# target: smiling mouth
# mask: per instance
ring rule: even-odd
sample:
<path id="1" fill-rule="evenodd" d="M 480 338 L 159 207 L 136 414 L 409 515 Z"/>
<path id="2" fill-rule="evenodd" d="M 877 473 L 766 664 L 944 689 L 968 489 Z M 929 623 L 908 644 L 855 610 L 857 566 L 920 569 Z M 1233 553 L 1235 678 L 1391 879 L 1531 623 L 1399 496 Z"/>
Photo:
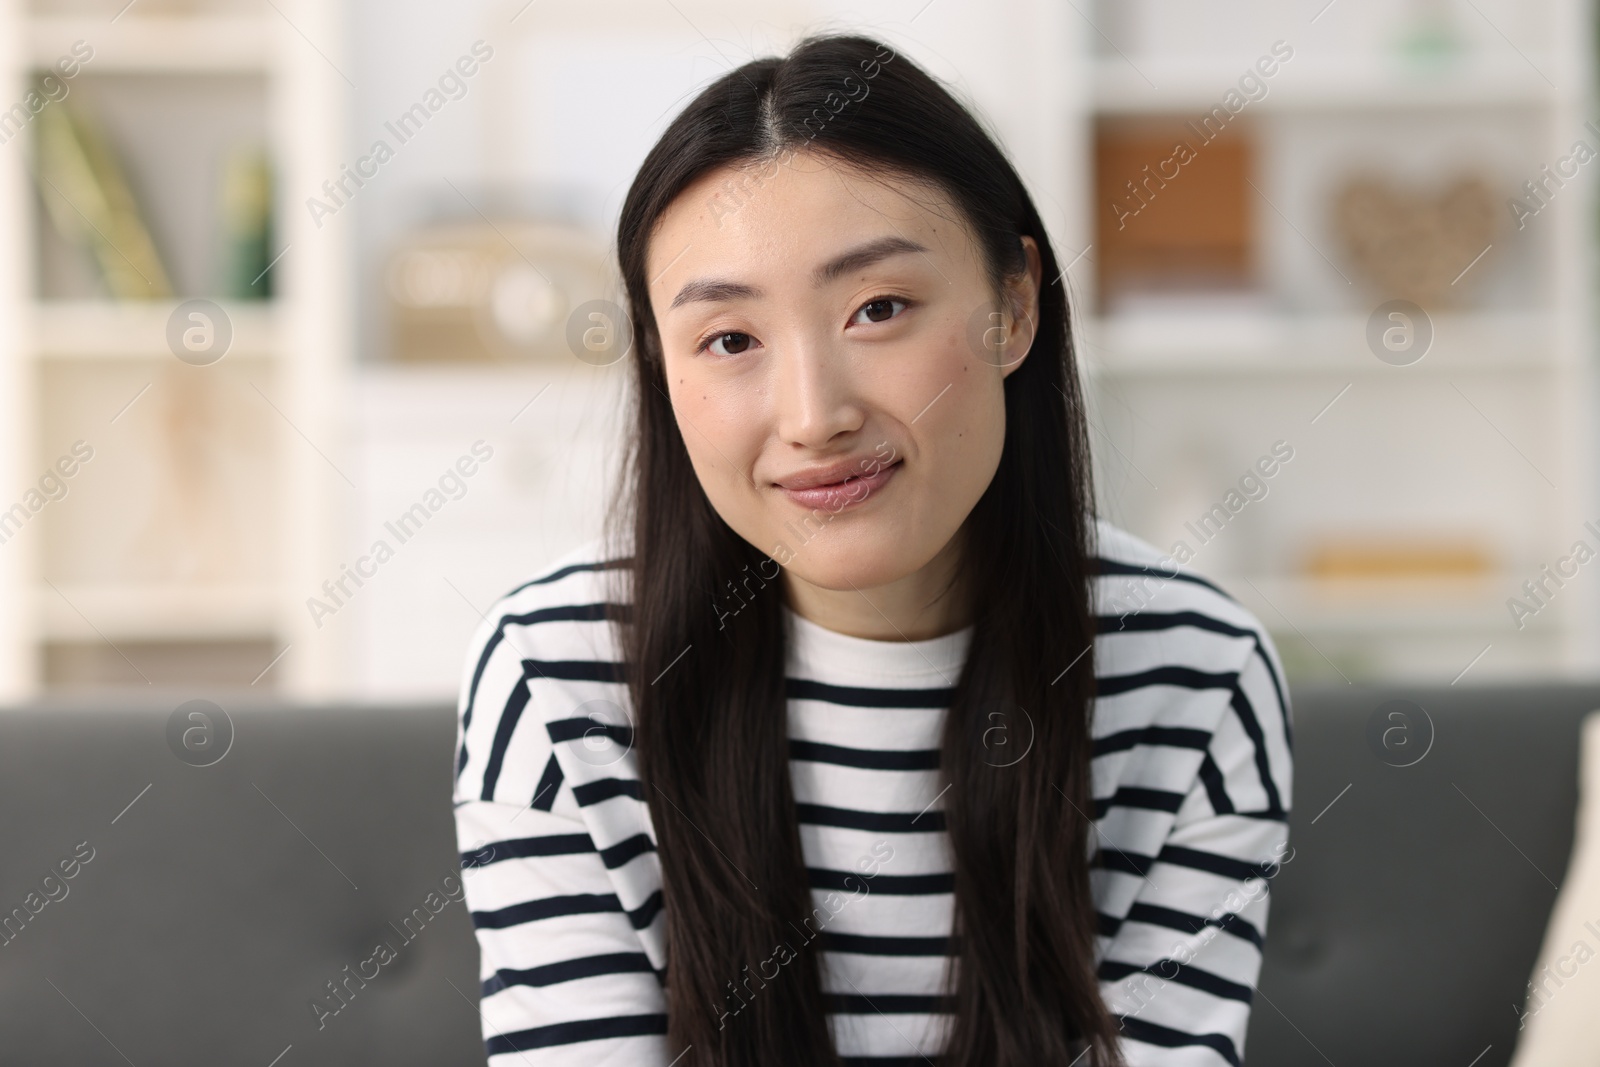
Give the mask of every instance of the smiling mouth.
<path id="1" fill-rule="evenodd" d="M 893 479 L 903 461 L 898 460 L 869 474 L 854 474 L 836 482 L 799 489 L 792 489 L 779 485 L 779 489 L 792 501 L 808 509 L 822 509 L 836 513 L 850 507 L 858 506 L 876 494 Z"/>

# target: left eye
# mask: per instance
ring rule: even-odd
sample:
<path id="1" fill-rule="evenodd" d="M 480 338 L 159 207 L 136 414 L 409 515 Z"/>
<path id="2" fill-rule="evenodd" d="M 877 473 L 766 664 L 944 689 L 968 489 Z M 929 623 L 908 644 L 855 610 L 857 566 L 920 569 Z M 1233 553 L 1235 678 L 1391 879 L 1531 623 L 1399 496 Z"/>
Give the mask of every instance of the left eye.
<path id="1" fill-rule="evenodd" d="M 899 305 L 902 310 L 909 305 L 905 300 L 888 297 L 880 297 L 866 303 L 856 312 L 856 316 L 867 313 L 868 321 L 875 322 L 887 321 L 898 313 L 894 310 L 893 305 Z"/>

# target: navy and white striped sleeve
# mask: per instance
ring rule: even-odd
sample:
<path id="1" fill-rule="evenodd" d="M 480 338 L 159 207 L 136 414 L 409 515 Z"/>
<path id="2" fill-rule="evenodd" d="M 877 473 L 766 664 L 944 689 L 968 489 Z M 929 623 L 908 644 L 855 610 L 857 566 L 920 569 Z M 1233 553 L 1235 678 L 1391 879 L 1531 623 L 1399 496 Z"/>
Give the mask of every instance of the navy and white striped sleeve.
<path id="1" fill-rule="evenodd" d="M 541 1067 L 666 1064 L 666 1009 L 664 992 L 564 776 L 539 705 L 541 697 L 526 599 L 538 590 L 498 603 L 471 643 L 459 698 L 454 809 L 464 891 L 480 952 L 482 1033 L 490 1067 L 538 1063 Z"/>
<path id="2" fill-rule="evenodd" d="M 1130 1067 L 1239 1067 L 1262 958 L 1271 878 L 1293 856 L 1286 843 L 1292 777 L 1290 717 L 1277 653 L 1264 630 L 1257 632 L 1247 659 L 1234 674 L 1229 704 L 1216 726 L 1163 845 L 1145 871 L 1131 907 L 1104 954 L 1100 971 L 1103 996 L 1120 1021 L 1122 1046 Z"/>

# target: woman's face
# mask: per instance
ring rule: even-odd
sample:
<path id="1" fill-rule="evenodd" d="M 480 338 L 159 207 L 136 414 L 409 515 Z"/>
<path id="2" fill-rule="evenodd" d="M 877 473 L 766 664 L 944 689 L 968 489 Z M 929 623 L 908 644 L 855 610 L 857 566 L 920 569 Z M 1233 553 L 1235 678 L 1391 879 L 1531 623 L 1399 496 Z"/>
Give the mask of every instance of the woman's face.
<path id="1" fill-rule="evenodd" d="M 1031 273 L 1011 285 L 1005 318 L 988 316 L 996 306 L 979 247 L 955 205 L 942 191 L 901 180 L 859 178 L 812 152 L 759 171 L 718 170 L 690 185 L 664 213 L 646 255 L 650 297 L 660 333 L 670 400 L 691 461 L 711 504 L 734 531 L 785 568 L 791 580 L 846 593 L 927 577 L 998 469 L 1005 429 L 1002 383 L 1029 349 L 1037 316 L 1038 256 L 1032 238 L 1024 238 Z"/>

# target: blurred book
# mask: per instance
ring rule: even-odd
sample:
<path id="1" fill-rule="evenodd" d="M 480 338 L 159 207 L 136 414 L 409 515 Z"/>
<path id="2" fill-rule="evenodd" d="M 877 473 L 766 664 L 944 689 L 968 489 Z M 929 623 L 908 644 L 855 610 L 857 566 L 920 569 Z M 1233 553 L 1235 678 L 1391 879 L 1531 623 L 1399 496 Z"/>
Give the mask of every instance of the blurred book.
<path id="1" fill-rule="evenodd" d="M 1128 300 L 1147 300 L 1159 295 L 1198 294 L 1210 300 L 1248 292 L 1256 287 L 1256 238 L 1249 183 L 1256 148 L 1248 126 L 1217 129 L 1175 117 L 1103 119 L 1097 126 L 1095 141 L 1095 205 L 1097 261 L 1102 312 L 1116 312 Z"/>
<path id="2" fill-rule="evenodd" d="M 233 149 L 224 160 L 222 173 L 220 233 L 223 244 L 224 275 L 220 291 L 233 299 L 269 299 L 273 294 L 273 273 L 271 266 L 273 187 L 271 166 L 263 148 L 252 146 Z"/>
<path id="3" fill-rule="evenodd" d="M 1495 561 L 1485 546 L 1475 540 L 1443 537 L 1438 539 L 1396 536 L 1352 538 L 1324 541 L 1313 546 L 1304 559 L 1304 571 L 1309 578 L 1324 583 L 1362 582 L 1423 579 L 1438 580 L 1479 579 L 1495 573 Z"/>
<path id="4" fill-rule="evenodd" d="M 112 298 L 125 300 L 166 299 L 173 295 L 170 280 L 123 173 L 123 169 L 100 125 L 74 101 L 47 106 L 37 115 L 38 145 L 36 175 L 43 200 L 55 228 L 69 242 L 91 253 Z"/>

